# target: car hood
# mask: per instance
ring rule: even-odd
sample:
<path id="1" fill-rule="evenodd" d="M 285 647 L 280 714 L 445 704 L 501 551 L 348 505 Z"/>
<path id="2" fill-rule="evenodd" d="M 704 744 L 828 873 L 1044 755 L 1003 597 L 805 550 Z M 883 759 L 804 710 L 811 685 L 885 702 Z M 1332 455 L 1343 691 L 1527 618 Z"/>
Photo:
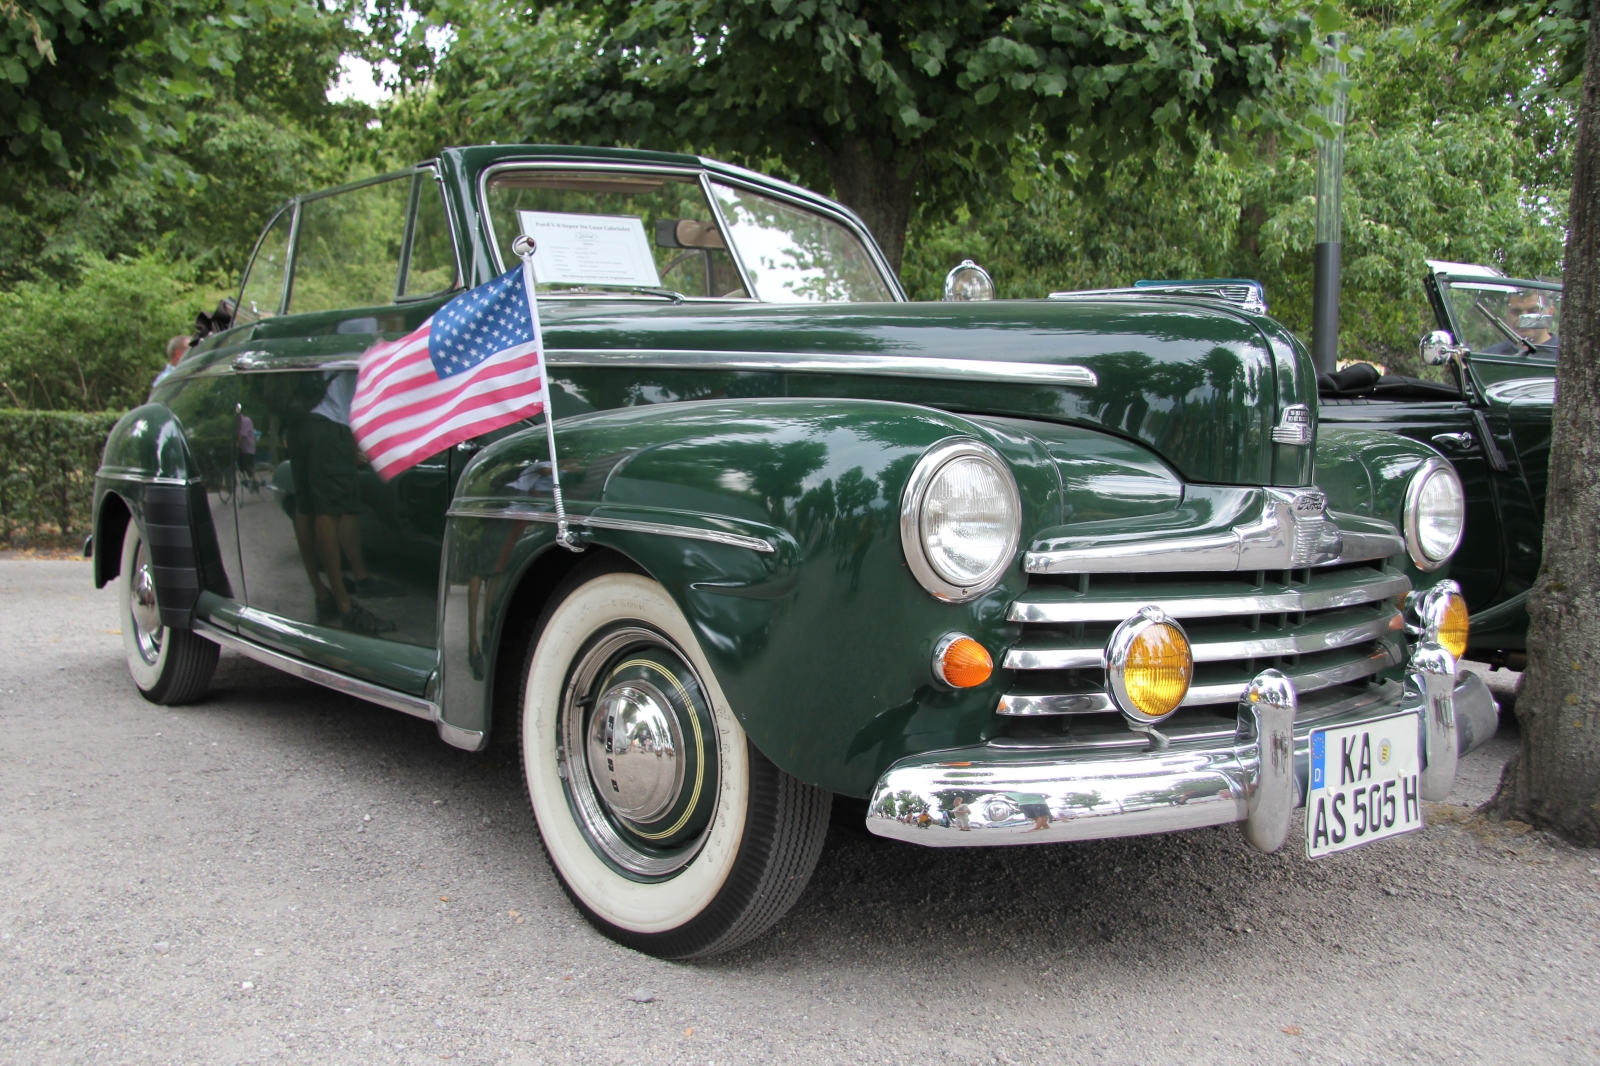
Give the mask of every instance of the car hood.
<path id="1" fill-rule="evenodd" d="M 1280 462 L 1276 479 L 1271 431 L 1283 406 L 1299 401 L 1309 374 L 1288 335 L 1275 323 L 1205 300 L 1114 298 L 1104 300 L 806 305 L 684 303 L 666 306 L 650 298 L 625 300 L 542 300 L 540 308 L 549 360 L 558 380 L 563 366 L 627 366 L 643 378 L 665 368 L 751 371 L 757 393 L 778 389 L 788 396 L 844 396 L 916 403 L 969 413 L 1032 418 L 1093 426 L 1146 444 L 1188 479 L 1235 484 L 1303 483 L 1310 459 Z"/>

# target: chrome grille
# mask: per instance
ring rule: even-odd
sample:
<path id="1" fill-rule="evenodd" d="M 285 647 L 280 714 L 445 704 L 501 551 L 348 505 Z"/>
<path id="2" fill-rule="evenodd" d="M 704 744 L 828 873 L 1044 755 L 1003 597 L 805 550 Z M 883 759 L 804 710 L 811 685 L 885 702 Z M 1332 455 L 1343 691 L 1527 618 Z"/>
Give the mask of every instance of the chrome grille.
<path id="1" fill-rule="evenodd" d="M 1009 606 L 1008 619 L 1023 626 L 1021 638 L 1004 654 L 1001 665 L 1013 671 L 1011 689 L 999 700 L 998 713 L 1013 722 L 1118 714 L 1105 691 L 1104 649 L 1113 628 L 1141 607 L 1154 604 L 1184 624 L 1196 662 L 1194 682 L 1179 714 L 1232 718 L 1249 680 L 1269 666 L 1289 675 L 1301 695 L 1369 682 L 1376 674 L 1404 661 L 1403 619 L 1396 601 L 1412 587 L 1406 575 L 1379 562 L 1236 574 L 1198 573 L 1034 575 L 1026 592 Z M 1091 723 L 1055 722 L 1074 731 Z"/>

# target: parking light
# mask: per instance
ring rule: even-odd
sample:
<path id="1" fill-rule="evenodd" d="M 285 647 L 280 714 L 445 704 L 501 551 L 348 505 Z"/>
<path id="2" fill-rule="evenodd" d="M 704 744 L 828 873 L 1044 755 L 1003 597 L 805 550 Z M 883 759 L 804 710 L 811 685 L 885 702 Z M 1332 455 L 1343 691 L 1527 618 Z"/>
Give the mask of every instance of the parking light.
<path id="1" fill-rule="evenodd" d="M 933 671 L 936 678 L 953 688 L 961 689 L 974 687 L 982 684 L 992 676 L 994 669 L 993 659 L 983 645 L 966 635 L 951 634 L 937 642 L 933 663 Z"/>

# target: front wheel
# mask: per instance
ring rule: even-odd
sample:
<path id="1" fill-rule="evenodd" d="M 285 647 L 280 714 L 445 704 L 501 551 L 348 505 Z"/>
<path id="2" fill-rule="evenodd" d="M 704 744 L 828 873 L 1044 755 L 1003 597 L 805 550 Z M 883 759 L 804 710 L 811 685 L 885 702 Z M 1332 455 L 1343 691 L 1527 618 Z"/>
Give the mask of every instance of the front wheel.
<path id="1" fill-rule="evenodd" d="M 527 789 L 547 855 L 566 892 L 590 923 L 616 942 L 657 957 L 680 959 L 727 951 L 760 935 L 783 916 L 799 897 L 820 854 L 828 825 L 831 796 L 780 771 L 747 741 L 680 611 L 658 583 L 634 572 L 591 568 L 566 582 L 537 626 L 524 673 L 520 747 Z"/>
<path id="2" fill-rule="evenodd" d="M 121 612 L 121 632 L 129 671 L 142 697 L 156 704 L 177 705 L 198 700 L 207 691 L 218 660 L 219 646 L 188 631 L 165 626 L 161 620 L 149 549 L 143 530 L 137 520 L 130 521 L 124 536 L 118 587 Z"/>

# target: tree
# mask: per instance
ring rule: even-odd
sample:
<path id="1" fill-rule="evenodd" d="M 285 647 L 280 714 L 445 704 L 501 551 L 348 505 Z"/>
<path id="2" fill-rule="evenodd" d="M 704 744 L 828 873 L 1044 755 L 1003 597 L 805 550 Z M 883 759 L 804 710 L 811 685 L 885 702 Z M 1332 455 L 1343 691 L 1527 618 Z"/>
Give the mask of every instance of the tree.
<path id="1" fill-rule="evenodd" d="M 1118 159 L 1149 157 L 1158 143 L 1188 144 L 1191 131 L 1221 137 L 1255 126 L 1297 128 L 1289 60 L 1316 49 L 1318 24 L 1303 14 L 1281 15 L 1269 0 L 1103 0 L 1094 4 L 1029 0 L 998 3 L 973 0 L 684 0 L 573 0 L 565 6 L 542 5 L 530 16 L 500 8 L 499 45 L 524 63 L 482 85 L 477 113 L 527 139 L 686 148 L 760 164 L 776 161 L 807 184 L 826 186 L 861 215 L 898 268 L 915 197 L 958 199 L 965 190 L 1005 184 L 1018 142 L 1041 138 L 1058 172 L 1082 176 Z M 562 46 L 551 48 L 551 11 L 569 33 Z"/>
<path id="2" fill-rule="evenodd" d="M 1600 845 L 1600 34 L 1588 33 L 1577 118 L 1566 252 L 1562 342 L 1557 362 L 1558 391 L 1554 414 L 1541 570 L 1529 595 L 1529 659 L 1516 707 L 1521 733 L 1520 750 L 1508 767 L 1492 806 L 1497 813 L 1547 827 L 1587 847 Z M 1600 16 L 1600 0 L 1589 0 L 1589 22 Z"/>

